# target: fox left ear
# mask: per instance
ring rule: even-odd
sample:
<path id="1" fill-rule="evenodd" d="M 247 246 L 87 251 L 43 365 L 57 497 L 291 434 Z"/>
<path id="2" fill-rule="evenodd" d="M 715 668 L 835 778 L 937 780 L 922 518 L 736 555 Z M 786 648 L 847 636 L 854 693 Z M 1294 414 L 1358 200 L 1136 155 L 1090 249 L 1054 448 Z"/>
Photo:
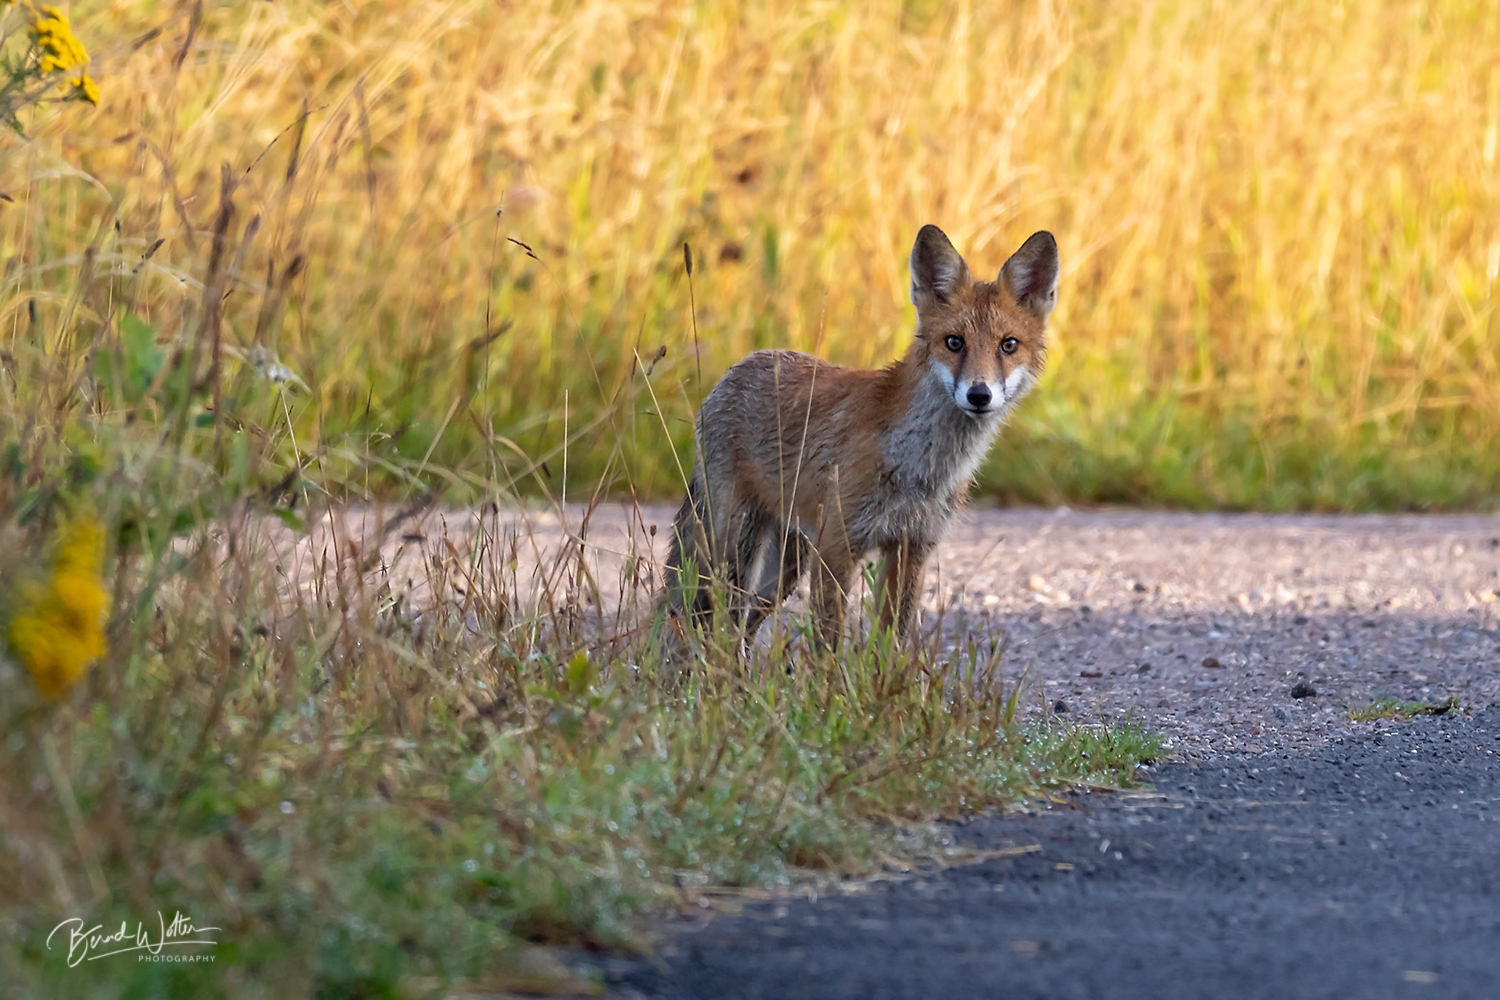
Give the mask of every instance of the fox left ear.
<path id="1" fill-rule="evenodd" d="M 946 236 L 936 225 L 927 224 L 919 232 L 910 255 L 911 287 L 911 298 L 920 315 L 935 303 L 949 303 L 954 296 L 970 286 L 972 281 L 967 265 Z"/>
<path id="2" fill-rule="evenodd" d="M 1044 321 L 1055 306 L 1060 267 L 1057 244 L 1052 234 L 1046 231 L 1038 231 L 1028 238 L 1003 266 L 1000 273 L 1000 281 L 1019 304 Z"/>

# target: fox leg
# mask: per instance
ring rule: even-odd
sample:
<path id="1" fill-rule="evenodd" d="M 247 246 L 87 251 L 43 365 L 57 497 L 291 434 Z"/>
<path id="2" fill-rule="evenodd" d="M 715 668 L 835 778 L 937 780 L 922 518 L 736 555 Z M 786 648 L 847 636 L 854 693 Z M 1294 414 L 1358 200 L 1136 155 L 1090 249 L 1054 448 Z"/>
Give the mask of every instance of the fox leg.
<path id="1" fill-rule="evenodd" d="M 932 547 L 902 540 L 882 546 L 883 561 L 877 584 L 880 607 L 880 625 L 885 628 L 895 627 L 898 637 L 904 637 L 908 632 L 915 613 L 926 562 Z"/>
<path id="2" fill-rule="evenodd" d="M 747 641 L 753 638 L 766 617 L 783 602 L 795 587 L 807 562 L 808 546 L 806 539 L 798 532 L 786 532 L 780 524 L 773 519 L 768 530 L 762 536 L 760 554 L 762 561 L 757 579 L 747 581 L 748 599 L 744 621 L 744 629 Z"/>
<path id="3" fill-rule="evenodd" d="M 728 589 L 730 618 L 737 627 L 748 622 L 757 603 L 757 594 L 764 571 L 762 564 L 767 555 L 765 541 L 774 520 L 768 511 L 752 503 L 744 503 L 738 507 L 730 519 L 728 528 L 729 542 L 723 563 L 724 584 Z"/>
<path id="4" fill-rule="evenodd" d="M 810 589 L 817 644 L 820 649 L 831 650 L 837 646 L 842 630 L 846 601 L 859 559 L 842 537 L 832 543 L 818 546 L 814 556 Z"/>
<path id="5" fill-rule="evenodd" d="M 764 540 L 772 520 L 770 513 L 753 504 L 747 503 L 738 507 L 730 521 L 729 532 L 731 539 L 726 556 L 726 579 L 732 586 L 732 602 L 739 620 L 749 594 L 756 587 Z"/>

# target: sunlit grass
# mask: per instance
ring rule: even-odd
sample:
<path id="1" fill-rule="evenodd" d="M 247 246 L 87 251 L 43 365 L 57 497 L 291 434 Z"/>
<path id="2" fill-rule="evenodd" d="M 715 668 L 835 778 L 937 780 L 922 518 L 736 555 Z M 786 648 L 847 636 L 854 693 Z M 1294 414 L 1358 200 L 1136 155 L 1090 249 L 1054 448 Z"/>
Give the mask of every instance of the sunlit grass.
<path id="1" fill-rule="evenodd" d="M 538 474 L 557 491 L 565 397 L 575 435 L 568 471 L 581 484 L 672 494 L 699 397 L 680 244 L 691 242 L 704 381 L 755 346 L 793 346 L 863 366 L 895 357 L 911 332 L 905 256 L 921 223 L 939 222 L 978 270 L 992 270 L 1034 228 L 1056 231 L 1065 265 L 1049 373 L 996 451 L 984 488 L 1004 497 L 1323 509 L 1490 505 L 1500 478 L 1497 355 L 1492 330 L 1500 247 L 1495 158 L 1500 115 L 1500 27 L 1490 4 L 925 4 L 678 4 L 302 3 L 178 10 L 136 3 L 82 4 L 73 11 L 111 93 L 99 110 L 40 116 L 36 142 L 0 157 L 0 252 L 7 261 L 0 327 L 10 344 L 29 336 L 32 301 L 43 318 L 105 311 L 120 270 L 143 270 L 135 308 L 160 327 L 198 293 L 179 279 L 203 248 L 224 162 L 241 187 L 233 232 L 262 219 L 225 306 L 227 350 L 268 349 L 309 387 L 288 400 L 300 447 L 334 467 L 351 436 L 386 456 L 397 479 L 504 462 L 503 473 L 536 490 L 528 456 L 549 459 Z M 664 414 L 605 407 L 662 346 L 656 389 Z M 91 292 L 79 299 L 75 261 L 94 248 Z"/>

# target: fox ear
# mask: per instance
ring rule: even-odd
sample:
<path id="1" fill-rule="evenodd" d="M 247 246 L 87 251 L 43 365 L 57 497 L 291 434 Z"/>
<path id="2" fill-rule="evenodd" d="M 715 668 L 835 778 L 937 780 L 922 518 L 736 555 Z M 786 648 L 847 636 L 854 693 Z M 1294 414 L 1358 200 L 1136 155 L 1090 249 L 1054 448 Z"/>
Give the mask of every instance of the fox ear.
<path id="1" fill-rule="evenodd" d="M 968 287 L 972 282 L 968 267 L 941 229 L 928 223 L 919 231 L 910 256 L 911 286 L 910 292 L 912 301 L 920 313 L 935 303 L 949 301 L 954 294 Z"/>
<path id="2" fill-rule="evenodd" d="M 1044 321 L 1055 306 L 1060 267 L 1056 240 L 1050 232 L 1040 230 L 1028 238 L 1003 266 L 1000 273 L 1000 282 L 1019 304 Z"/>

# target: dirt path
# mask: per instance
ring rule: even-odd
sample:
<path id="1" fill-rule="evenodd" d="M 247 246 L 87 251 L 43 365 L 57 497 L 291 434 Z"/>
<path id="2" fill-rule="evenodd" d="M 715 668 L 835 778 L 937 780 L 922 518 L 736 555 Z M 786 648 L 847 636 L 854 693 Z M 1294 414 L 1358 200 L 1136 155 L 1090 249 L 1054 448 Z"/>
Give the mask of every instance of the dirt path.
<path id="1" fill-rule="evenodd" d="M 1128 712 L 1148 722 L 1189 754 L 1310 747 L 1351 731 L 1346 709 L 1387 695 L 1436 702 L 1455 694 L 1467 705 L 1489 705 L 1500 692 L 1500 517 L 1349 517 L 1083 512 L 994 511 L 975 513 L 951 532 L 932 580 L 931 608 L 944 604 L 976 627 L 1003 628 L 1010 639 L 1010 665 L 1040 680 L 1050 703 L 1063 701 L 1074 718 L 1116 717 Z M 1317 691 L 1311 698 L 1291 696 L 1299 682 Z"/>
<path id="2" fill-rule="evenodd" d="M 1346 709 L 1385 696 L 1438 702 L 1453 694 L 1469 705 L 1488 705 L 1500 692 L 1500 516 L 1277 516 L 1110 511 L 970 510 L 955 523 L 930 568 L 924 598 L 924 629 L 941 629 L 949 641 L 962 632 L 1006 637 L 1008 674 L 1031 681 L 1027 712 L 1053 711 L 1060 701 L 1071 719 L 1090 721 L 1132 715 L 1167 735 L 1173 748 L 1193 757 L 1236 749 L 1250 753 L 1321 745 L 1353 730 Z M 485 519 L 448 511 L 405 526 L 388 543 L 383 562 L 420 592 L 433 557 L 467 550 L 477 528 L 517 543 L 516 590 L 536 592 L 539 579 L 556 588 L 555 556 L 563 547 L 563 521 L 555 512 L 493 512 Z M 586 553 L 606 612 L 622 624 L 649 612 L 651 573 L 633 590 L 625 565 L 659 566 L 673 509 L 606 507 L 593 512 L 584 531 Z M 311 564 L 325 558 L 329 545 L 317 526 L 298 545 Z M 344 530 L 358 535 L 377 519 L 371 512 L 346 512 Z M 571 507 L 564 515 L 569 533 L 584 529 L 583 510 Z M 1299 682 L 1317 694 L 1294 699 Z"/>

